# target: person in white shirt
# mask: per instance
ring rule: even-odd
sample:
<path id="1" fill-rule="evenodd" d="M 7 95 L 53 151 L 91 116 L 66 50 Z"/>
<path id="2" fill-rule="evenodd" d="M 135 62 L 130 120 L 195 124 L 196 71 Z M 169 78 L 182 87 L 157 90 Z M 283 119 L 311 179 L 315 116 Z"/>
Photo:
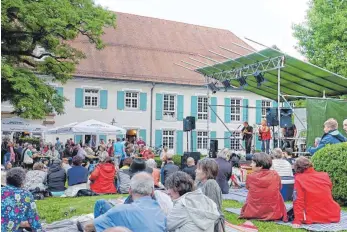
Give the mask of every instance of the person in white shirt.
<path id="1" fill-rule="evenodd" d="M 272 152 L 272 156 L 273 160 L 272 161 L 272 165 L 271 170 L 276 170 L 280 177 L 288 176 L 292 177 L 293 175 L 293 173 L 291 165 L 288 161 L 283 158 L 283 154 L 281 149 L 279 148 L 275 148 Z"/>

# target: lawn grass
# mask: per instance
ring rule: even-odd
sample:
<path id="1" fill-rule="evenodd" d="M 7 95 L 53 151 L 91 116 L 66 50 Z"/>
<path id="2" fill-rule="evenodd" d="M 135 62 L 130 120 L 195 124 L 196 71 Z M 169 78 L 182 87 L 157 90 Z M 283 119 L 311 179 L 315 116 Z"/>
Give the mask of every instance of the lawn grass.
<path id="1" fill-rule="evenodd" d="M 109 199 L 122 198 L 128 196 L 124 194 L 125 195 L 108 195 L 88 197 L 68 198 L 45 198 L 44 200 L 36 201 L 39 213 L 41 220 L 47 223 L 51 223 L 60 220 L 70 218 L 74 216 L 80 216 L 78 215 L 93 213 L 93 208 L 96 201 L 100 199 Z M 279 225 L 271 222 L 265 222 L 257 221 L 253 220 L 252 222 L 258 227 L 259 231 L 279 231 L 283 232 L 292 231 L 306 231 L 301 229 L 292 229 L 291 227 Z M 236 225 L 241 224 L 247 220 L 239 219 L 237 215 L 224 211 L 225 217 L 227 221 L 231 223 Z M 242 208 L 242 203 L 230 200 L 223 200 L 223 209 L 228 208 Z"/>

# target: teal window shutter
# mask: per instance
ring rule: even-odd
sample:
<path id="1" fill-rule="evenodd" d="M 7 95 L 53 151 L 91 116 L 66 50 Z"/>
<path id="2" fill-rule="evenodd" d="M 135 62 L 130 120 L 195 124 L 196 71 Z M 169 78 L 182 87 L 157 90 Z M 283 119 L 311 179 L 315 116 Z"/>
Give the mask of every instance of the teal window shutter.
<path id="1" fill-rule="evenodd" d="M 211 131 L 210 134 L 210 139 L 215 139 L 216 137 L 216 131 Z"/>
<path id="2" fill-rule="evenodd" d="M 230 98 L 225 98 L 224 100 L 225 108 L 224 106 L 225 114 L 225 123 L 230 123 L 231 121 L 231 103 Z"/>
<path id="3" fill-rule="evenodd" d="M 81 141 L 82 141 L 82 135 L 75 135 L 74 138 L 74 143 L 77 144 Z"/>
<path id="4" fill-rule="evenodd" d="M 177 120 L 179 121 L 183 121 L 184 113 L 184 96 L 182 95 L 178 95 L 177 98 Z"/>
<path id="5" fill-rule="evenodd" d="M 261 124 L 262 116 L 262 100 L 256 100 L 256 124 Z"/>
<path id="6" fill-rule="evenodd" d="M 195 96 L 191 96 L 191 116 L 194 116 L 196 120 L 198 120 L 197 113 L 197 106 L 198 102 L 197 104 L 197 98 L 199 97 Z"/>
<path id="7" fill-rule="evenodd" d="M 290 104 L 286 102 L 284 102 L 284 107 L 286 108 L 290 108 Z"/>
<path id="8" fill-rule="evenodd" d="M 107 109 L 108 101 L 108 91 L 106 90 L 101 90 L 100 93 L 100 108 L 103 109 Z"/>
<path id="9" fill-rule="evenodd" d="M 278 105 L 277 101 L 273 101 L 272 103 L 272 107 L 276 107 L 277 109 Z"/>
<path id="10" fill-rule="evenodd" d="M 183 155 L 183 131 L 181 130 L 177 130 L 176 133 L 176 154 L 181 155 Z"/>
<path id="11" fill-rule="evenodd" d="M 242 105 L 243 107 L 242 106 L 243 119 L 242 117 L 243 122 L 247 121 L 248 123 L 248 99 L 243 99 Z"/>
<path id="12" fill-rule="evenodd" d="M 194 152 L 197 151 L 197 132 L 195 131 L 191 131 L 192 135 L 192 138 L 191 145 L 193 149 L 192 149 Z"/>
<path id="13" fill-rule="evenodd" d="M 63 91 L 63 87 L 57 87 L 55 88 L 58 95 L 63 97 L 64 96 Z"/>
<path id="14" fill-rule="evenodd" d="M 214 123 L 218 122 L 217 121 L 217 115 L 216 117 L 217 110 L 217 97 L 211 97 L 211 106 L 212 104 L 210 111 L 211 122 Z M 213 112 L 212 110 L 213 108 Z M 214 113 L 215 111 L 216 113 Z"/>
<path id="15" fill-rule="evenodd" d="M 141 129 L 139 132 L 139 136 L 142 138 L 145 143 L 147 143 L 146 138 L 146 129 Z"/>
<path id="16" fill-rule="evenodd" d="M 256 138 L 255 150 L 261 151 L 261 146 L 262 142 L 258 140 L 260 139 L 258 139 L 259 137 L 257 134 L 256 137 L 255 140 Z"/>
<path id="17" fill-rule="evenodd" d="M 125 101 L 124 96 L 124 94 L 125 96 L 124 91 L 117 91 L 117 109 L 120 110 L 124 110 L 124 105 Z"/>
<path id="18" fill-rule="evenodd" d="M 117 134 L 116 137 L 117 138 L 123 139 L 124 137 L 124 135 L 122 134 Z"/>
<path id="19" fill-rule="evenodd" d="M 162 130 L 155 130 L 155 145 L 156 147 L 160 147 L 162 144 L 163 146 L 162 141 Z"/>
<path id="20" fill-rule="evenodd" d="M 156 95 L 156 120 L 162 120 L 163 116 L 163 95 L 158 93 Z"/>
<path id="21" fill-rule="evenodd" d="M 81 88 L 76 88 L 75 91 L 75 107 L 78 108 L 82 108 L 83 106 L 83 89 Z"/>
<path id="22" fill-rule="evenodd" d="M 140 93 L 140 110 L 142 111 L 146 111 L 147 107 L 147 93 Z"/>
<path id="23" fill-rule="evenodd" d="M 231 133 L 227 131 L 226 131 L 224 135 L 224 146 L 225 148 L 229 148 L 230 150 L 231 146 L 231 141 L 230 136 L 231 138 Z"/>
<path id="24" fill-rule="evenodd" d="M 102 138 L 106 144 L 107 142 L 107 136 L 105 135 L 99 135 L 99 142 L 100 142 Z"/>

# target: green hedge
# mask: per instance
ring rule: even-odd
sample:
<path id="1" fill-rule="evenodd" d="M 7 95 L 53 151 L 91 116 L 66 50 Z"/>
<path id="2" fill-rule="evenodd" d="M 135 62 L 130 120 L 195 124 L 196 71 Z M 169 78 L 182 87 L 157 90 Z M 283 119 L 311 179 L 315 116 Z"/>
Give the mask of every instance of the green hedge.
<path id="1" fill-rule="evenodd" d="M 329 175 L 333 184 L 333 198 L 337 201 L 342 205 L 347 205 L 347 143 L 338 143 L 340 144 L 328 145 L 316 152 L 312 158 L 312 161 L 314 165 L 315 170 L 327 172 Z"/>
<path id="2" fill-rule="evenodd" d="M 180 167 L 181 167 L 181 159 L 182 155 L 174 155 L 173 158 L 174 164 Z M 155 157 L 155 160 L 157 164 L 157 167 L 160 168 L 162 163 L 162 160 L 161 162 L 160 157 Z M 205 158 L 206 157 L 205 155 L 201 155 L 200 158 L 201 159 Z"/>
<path id="3" fill-rule="evenodd" d="M 39 145 L 40 141 L 39 138 L 25 137 L 21 137 L 20 139 L 19 137 L 19 142 L 24 143 L 29 143 L 35 145 Z"/>

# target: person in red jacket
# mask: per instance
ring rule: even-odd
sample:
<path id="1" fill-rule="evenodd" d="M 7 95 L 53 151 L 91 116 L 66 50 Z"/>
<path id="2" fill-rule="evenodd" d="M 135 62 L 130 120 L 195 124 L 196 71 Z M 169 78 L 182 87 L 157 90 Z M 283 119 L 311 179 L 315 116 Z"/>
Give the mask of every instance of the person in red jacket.
<path id="1" fill-rule="evenodd" d="M 110 157 L 106 156 L 105 157 L 101 156 L 99 158 L 100 162 L 96 167 L 94 171 L 91 174 L 89 178 L 91 182 L 90 187 L 93 192 L 98 193 L 116 193 L 115 180 L 116 170 L 114 165 Z"/>
<path id="2" fill-rule="evenodd" d="M 253 172 L 247 176 L 246 183 L 246 187 L 249 191 L 247 196 L 246 201 L 241 210 L 240 218 L 251 219 L 255 219 L 267 221 L 272 220 L 279 220 L 288 221 L 286 209 L 283 198 L 280 192 L 281 186 L 281 179 L 277 172 L 273 170 L 269 170 L 272 165 L 272 160 L 270 156 L 264 153 L 256 153 L 253 158 L 252 164 L 251 164 Z"/>
<path id="3" fill-rule="evenodd" d="M 341 211 L 340 206 L 333 199 L 331 191 L 332 191 L 332 183 L 327 173 L 315 171 L 310 160 L 304 157 L 299 157 L 294 164 L 294 168 L 297 174 L 295 176 L 293 209 L 294 207 L 294 216 L 293 227 L 298 228 L 302 223 L 306 224 L 319 223 L 334 223 L 340 221 Z"/>

